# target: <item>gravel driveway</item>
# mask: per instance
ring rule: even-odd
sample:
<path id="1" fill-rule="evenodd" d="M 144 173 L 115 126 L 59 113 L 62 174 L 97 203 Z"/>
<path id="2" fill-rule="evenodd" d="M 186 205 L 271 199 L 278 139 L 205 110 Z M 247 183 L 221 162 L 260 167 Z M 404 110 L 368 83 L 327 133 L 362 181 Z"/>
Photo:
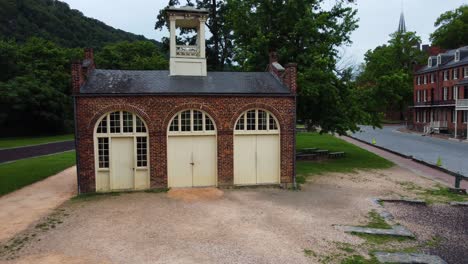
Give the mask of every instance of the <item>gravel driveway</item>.
<path id="1" fill-rule="evenodd" d="M 52 215 L 38 223 L 12 241 L 0 243 L 0 259 L 9 263 L 317 263 L 324 257 L 336 253 L 338 243 L 347 243 L 358 246 L 365 242 L 361 238 L 341 232 L 333 225 L 366 224 L 368 212 L 375 207 L 370 198 L 375 197 L 397 197 L 401 195 L 411 196 L 397 181 L 410 181 L 424 187 L 433 186 L 433 182 L 418 176 L 407 170 L 395 167 L 389 170 L 344 174 L 330 174 L 312 177 L 302 191 L 295 191 L 265 188 L 224 190 L 223 193 L 208 191 L 209 195 L 201 195 L 199 199 L 179 199 L 177 195 L 162 193 L 134 193 L 115 195 L 104 195 L 76 199 L 66 203 Z M 6 244 L 9 248 L 1 252 Z"/>

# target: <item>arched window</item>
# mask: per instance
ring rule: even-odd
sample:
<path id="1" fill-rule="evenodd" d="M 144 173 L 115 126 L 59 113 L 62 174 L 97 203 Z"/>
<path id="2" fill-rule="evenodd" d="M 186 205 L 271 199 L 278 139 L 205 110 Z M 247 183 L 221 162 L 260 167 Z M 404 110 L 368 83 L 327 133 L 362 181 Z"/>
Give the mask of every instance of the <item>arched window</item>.
<path id="1" fill-rule="evenodd" d="M 133 137 L 135 146 L 136 156 L 136 168 L 147 168 L 148 164 L 148 131 L 146 126 L 142 119 L 135 114 L 125 111 L 116 111 L 103 116 L 98 122 L 95 135 L 97 146 L 97 165 L 98 169 L 106 170 L 109 169 L 110 161 L 109 145 L 112 137 Z"/>
<path id="2" fill-rule="evenodd" d="M 272 132 L 277 133 L 279 132 L 279 128 L 277 120 L 271 113 L 264 110 L 258 109 L 253 109 L 245 112 L 240 116 L 236 124 L 235 129 L 236 132 L 252 132 L 256 131 L 267 132 Z"/>
<path id="3" fill-rule="evenodd" d="M 195 110 L 191 109 L 182 111 L 176 114 L 171 121 L 169 127 L 169 134 L 180 134 L 215 133 L 216 128 L 212 119 L 209 115 L 204 112 L 199 110 Z"/>

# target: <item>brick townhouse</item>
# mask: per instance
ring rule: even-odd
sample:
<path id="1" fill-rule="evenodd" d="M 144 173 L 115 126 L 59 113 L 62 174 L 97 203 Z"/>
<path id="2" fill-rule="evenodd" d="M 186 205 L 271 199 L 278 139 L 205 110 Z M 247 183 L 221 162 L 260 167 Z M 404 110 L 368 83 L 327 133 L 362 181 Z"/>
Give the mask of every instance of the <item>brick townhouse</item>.
<path id="1" fill-rule="evenodd" d="M 239 185 L 288 185 L 294 182 L 295 159 L 296 71 L 297 66 L 291 63 L 284 67 L 278 63 L 274 52 L 270 56 L 270 63 L 266 72 L 207 72 L 205 49 L 205 27 L 208 11 L 191 7 L 171 8 L 166 10 L 170 27 L 170 71 L 134 71 L 97 69 L 90 48 L 85 51 L 85 59 L 72 67 L 76 130 L 78 184 L 80 192 L 101 192 L 169 187 L 231 186 Z M 196 29 L 197 43 L 191 46 L 177 43 L 176 28 Z"/>
<path id="2" fill-rule="evenodd" d="M 452 50 L 429 57 L 427 65 L 414 72 L 414 97 L 413 120 L 413 126 L 416 130 L 427 133 L 446 133 L 457 138 L 467 138 L 468 104 L 468 46 Z"/>

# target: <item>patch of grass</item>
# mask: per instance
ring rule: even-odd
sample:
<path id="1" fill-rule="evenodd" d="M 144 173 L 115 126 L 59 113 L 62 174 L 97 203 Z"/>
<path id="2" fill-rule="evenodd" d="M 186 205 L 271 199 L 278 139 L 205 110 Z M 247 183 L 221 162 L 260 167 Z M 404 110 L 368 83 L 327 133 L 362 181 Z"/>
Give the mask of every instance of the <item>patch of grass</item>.
<path id="1" fill-rule="evenodd" d="M 355 233 L 351 233 L 364 239 L 368 244 L 379 245 L 385 244 L 393 242 L 402 242 L 414 240 L 413 238 L 407 237 L 396 236 L 386 235 L 377 235 L 369 234 Z"/>
<path id="2" fill-rule="evenodd" d="M 169 188 L 157 188 L 153 189 L 146 190 L 143 192 L 150 193 L 166 193 L 171 189 Z"/>
<path id="3" fill-rule="evenodd" d="M 370 259 L 367 259 L 360 255 L 353 255 L 341 261 L 341 264 L 379 264 L 378 260 L 373 256 L 372 255 Z"/>
<path id="4" fill-rule="evenodd" d="M 304 249 L 303 251 L 305 256 L 308 257 L 317 257 L 317 255 L 313 250 L 309 249 Z"/>
<path id="5" fill-rule="evenodd" d="M 372 210 L 372 211 L 368 213 L 369 223 L 363 227 L 375 228 L 386 229 L 390 229 L 393 227 L 387 223 L 384 218 L 379 215 L 379 213 L 374 210 Z"/>
<path id="6" fill-rule="evenodd" d="M 9 163 L 0 164 L 0 196 L 11 192 L 33 183 L 44 179 L 68 168 L 74 165 L 76 160 L 75 154 L 74 150 L 69 152 L 61 153 L 53 155 L 39 157 L 20 160 Z"/>
<path id="7" fill-rule="evenodd" d="M 351 244 L 347 243 L 339 242 L 335 242 L 336 245 L 338 249 L 343 251 L 347 253 L 354 253 L 355 251 L 355 250 Z"/>
<path id="8" fill-rule="evenodd" d="M 86 193 L 80 194 L 72 198 L 71 201 L 92 201 L 101 198 L 109 197 L 114 196 L 119 196 L 124 192 L 109 192 L 103 193 L 97 192 L 95 193 Z"/>
<path id="9" fill-rule="evenodd" d="M 468 199 L 468 195 L 466 195 L 455 193 L 451 191 L 446 187 L 439 186 L 435 189 L 426 190 L 424 194 L 426 202 L 430 204 L 433 203 L 440 202 L 444 203 L 445 202 L 450 202 L 454 201 L 459 202 L 467 201 Z"/>
<path id="10" fill-rule="evenodd" d="M 426 241 L 426 242 L 424 246 L 424 247 L 433 248 L 437 247 L 441 243 L 442 243 L 443 238 L 439 236 L 434 236 L 430 239 L 432 240 Z"/>
<path id="11" fill-rule="evenodd" d="M 343 140 L 328 134 L 321 135 L 318 133 L 298 133 L 296 146 L 298 150 L 305 148 L 316 148 L 328 150 L 332 152 L 343 151 L 346 153 L 345 157 L 339 159 L 323 161 L 324 162 L 313 162 L 301 161 L 297 162 L 297 172 L 298 176 L 305 176 L 330 172 L 353 172 L 357 170 L 368 169 L 383 169 L 393 167 L 393 163 L 366 150 L 360 148 Z"/>
<path id="12" fill-rule="evenodd" d="M 6 138 L 0 138 L 0 149 L 7 148 L 12 148 L 26 146 L 42 144 L 50 143 L 63 141 L 74 140 L 74 135 L 72 134 L 68 134 L 64 135 L 49 136 L 37 137 L 28 137 Z"/>

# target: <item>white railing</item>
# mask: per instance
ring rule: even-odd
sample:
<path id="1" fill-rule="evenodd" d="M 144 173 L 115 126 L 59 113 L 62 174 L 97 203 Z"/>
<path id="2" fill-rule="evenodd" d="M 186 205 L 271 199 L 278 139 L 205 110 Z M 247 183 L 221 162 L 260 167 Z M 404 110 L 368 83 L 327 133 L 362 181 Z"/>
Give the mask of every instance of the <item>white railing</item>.
<path id="1" fill-rule="evenodd" d="M 458 99 L 456 103 L 456 107 L 459 108 L 457 107 L 464 108 L 468 108 L 468 99 Z"/>
<path id="2" fill-rule="evenodd" d="M 430 123 L 430 127 L 436 129 L 447 129 L 448 127 L 448 121 L 433 121 Z"/>
<path id="3" fill-rule="evenodd" d="M 177 45 L 176 48 L 176 56 L 187 57 L 199 57 L 200 53 L 198 46 L 182 45 Z"/>

